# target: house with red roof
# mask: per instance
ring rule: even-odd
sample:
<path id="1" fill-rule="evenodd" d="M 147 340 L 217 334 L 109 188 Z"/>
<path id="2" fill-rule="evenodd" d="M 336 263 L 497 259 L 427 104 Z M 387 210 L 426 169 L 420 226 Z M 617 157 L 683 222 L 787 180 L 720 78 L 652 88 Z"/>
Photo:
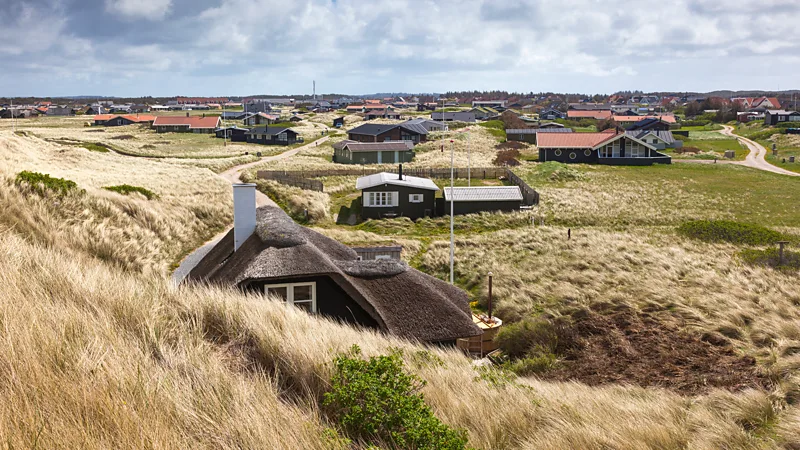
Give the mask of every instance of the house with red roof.
<path id="1" fill-rule="evenodd" d="M 612 116 L 611 110 L 575 110 L 571 109 L 567 111 L 567 119 L 579 119 L 588 118 L 598 120 L 602 120 L 607 119 Z"/>
<path id="2" fill-rule="evenodd" d="M 157 116 L 153 122 L 153 127 L 158 133 L 173 132 L 186 132 L 211 134 L 220 126 L 221 120 L 219 116 L 207 117 L 193 116 L 179 117 Z"/>
<path id="3" fill-rule="evenodd" d="M 671 157 L 657 151 L 655 146 L 637 138 L 633 134 L 619 133 L 612 129 L 597 133 L 537 133 L 537 142 L 540 162 L 555 161 L 566 163 L 595 163 L 611 165 L 631 165 L 642 166 L 656 163 L 671 164 Z"/>
<path id="4" fill-rule="evenodd" d="M 100 114 L 93 117 L 95 127 L 96 126 L 121 126 L 139 124 L 144 124 L 151 125 L 157 117 L 153 115 L 135 114 L 124 115 L 106 114 Z"/>

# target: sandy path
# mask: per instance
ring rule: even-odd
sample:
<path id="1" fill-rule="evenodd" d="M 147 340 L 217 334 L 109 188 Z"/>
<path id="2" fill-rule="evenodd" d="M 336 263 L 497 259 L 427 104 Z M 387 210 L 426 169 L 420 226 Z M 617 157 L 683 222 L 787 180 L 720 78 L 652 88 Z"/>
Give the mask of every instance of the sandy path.
<path id="1" fill-rule="evenodd" d="M 792 172 L 775 166 L 767 162 L 765 158 L 767 151 L 763 146 L 756 142 L 747 138 L 737 135 L 733 131 L 733 127 L 727 125 L 723 125 L 724 129 L 720 133 L 724 135 L 736 138 L 745 144 L 749 150 L 748 154 L 745 161 L 739 163 L 742 165 L 774 173 L 792 176 L 800 176 L 800 173 Z"/>

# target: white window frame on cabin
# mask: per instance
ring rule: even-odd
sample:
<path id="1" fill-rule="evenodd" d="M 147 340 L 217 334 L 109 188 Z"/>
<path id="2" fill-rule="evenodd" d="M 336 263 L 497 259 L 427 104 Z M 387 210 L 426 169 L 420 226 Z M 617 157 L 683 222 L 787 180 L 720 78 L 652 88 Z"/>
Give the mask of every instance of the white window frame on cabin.
<path id="1" fill-rule="evenodd" d="M 409 203 L 423 203 L 424 201 L 424 194 L 409 194 Z"/>
<path id="2" fill-rule="evenodd" d="M 637 158 L 646 157 L 646 150 L 644 146 L 636 142 L 632 142 L 631 145 L 630 155 L 629 156 L 626 149 L 626 154 L 628 157 Z"/>
<path id="3" fill-rule="evenodd" d="M 287 135 L 287 133 L 283 132 L 285 133 L 282 133 L 278 134 L 278 140 L 281 141 L 286 141 L 288 140 Z"/>
<path id="4" fill-rule="evenodd" d="M 296 283 L 269 284 L 264 286 L 264 294 L 269 295 L 269 289 L 286 288 L 287 293 L 285 303 L 293 305 L 302 304 L 309 304 L 310 302 L 311 307 L 310 311 L 313 313 L 317 313 L 317 297 L 316 282 L 300 282 Z M 311 299 L 295 300 L 295 287 L 304 287 L 309 285 L 311 289 Z"/>
<path id="5" fill-rule="evenodd" d="M 365 207 L 397 207 L 399 198 L 398 192 L 384 191 L 382 192 L 367 192 L 364 197 Z"/>

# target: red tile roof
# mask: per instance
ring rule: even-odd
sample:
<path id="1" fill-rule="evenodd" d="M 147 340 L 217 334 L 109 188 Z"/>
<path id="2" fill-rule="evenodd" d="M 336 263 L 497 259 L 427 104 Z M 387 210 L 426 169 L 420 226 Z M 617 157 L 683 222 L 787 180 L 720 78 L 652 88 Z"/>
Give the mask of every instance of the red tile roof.
<path id="1" fill-rule="evenodd" d="M 593 111 L 575 110 L 570 110 L 566 113 L 568 118 L 591 118 L 600 120 L 609 118 L 612 114 L 610 110 L 597 110 Z"/>
<path id="2" fill-rule="evenodd" d="M 618 135 L 614 133 L 603 132 L 597 133 L 577 133 L 537 133 L 537 146 L 540 148 L 593 148 L 608 140 L 614 139 Z"/>
<path id="3" fill-rule="evenodd" d="M 200 117 L 196 116 L 190 117 L 183 117 L 157 116 L 154 121 L 153 126 L 171 126 L 188 125 L 190 129 L 195 128 L 216 128 L 220 119 L 221 118 L 213 116 L 211 117 Z"/>
<path id="4" fill-rule="evenodd" d="M 652 116 L 654 115 L 642 116 L 614 116 L 613 119 L 617 122 L 637 122 L 643 120 L 652 118 L 656 118 L 661 120 L 666 123 L 676 123 L 675 115 Z"/>
<path id="5" fill-rule="evenodd" d="M 121 117 L 137 123 L 142 122 L 153 122 L 157 117 L 153 115 L 149 115 L 139 114 L 141 115 L 133 114 L 126 115 L 104 114 L 94 116 L 94 121 L 106 121 L 116 117 Z"/>

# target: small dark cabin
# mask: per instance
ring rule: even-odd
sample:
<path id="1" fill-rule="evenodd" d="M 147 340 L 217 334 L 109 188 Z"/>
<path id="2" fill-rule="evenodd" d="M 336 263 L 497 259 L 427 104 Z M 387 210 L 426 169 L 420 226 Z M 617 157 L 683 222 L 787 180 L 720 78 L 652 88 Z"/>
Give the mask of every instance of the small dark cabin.
<path id="1" fill-rule="evenodd" d="M 362 203 L 361 214 L 363 219 L 374 219 L 398 217 L 407 217 L 413 220 L 425 217 L 431 217 L 435 215 L 436 193 L 440 189 L 431 179 L 403 175 L 401 165 L 398 174 L 384 172 L 357 178 L 356 189 L 362 191 Z"/>
<path id="2" fill-rule="evenodd" d="M 281 127 L 258 127 L 249 130 L 245 134 L 246 138 L 246 142 L 267 145 L 290 145 L 304 141 L 299 137 L 298 133 L 289 128 Z"/>
<path id="3" fill-rule="evenodd" d="M 245 128 L 236 127 L 235 125 L 230 127 L 220 128 L 215 130 L 215 134 L 217 138 L 226 138 L 233 142 L 247 142 L 246 134 L 249 130 Z"/>

